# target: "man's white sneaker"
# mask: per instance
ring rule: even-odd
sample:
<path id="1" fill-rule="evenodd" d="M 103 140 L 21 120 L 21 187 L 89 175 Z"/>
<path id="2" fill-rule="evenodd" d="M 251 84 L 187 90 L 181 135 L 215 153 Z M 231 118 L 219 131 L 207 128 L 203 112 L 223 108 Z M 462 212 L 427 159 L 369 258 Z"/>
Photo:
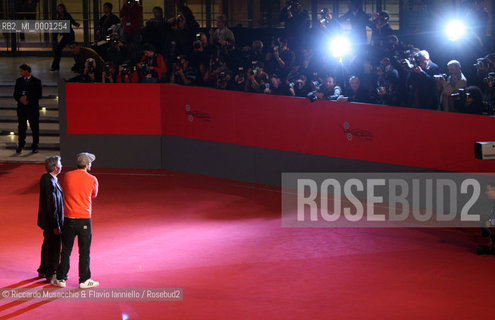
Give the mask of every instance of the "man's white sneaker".
<path id="1" fill-rule="evenodd" d="M 58 280 L 55 278 L 54 277 L 51 281 L 51 283 L 53 286 L 62 287 L 60 288 L 65 288 L 66 286 L 66 281 L 64 280 Z"/>
<path id="2" fill-rule="evenodd" d="M 86 281 L 79 284 L 79 288 L 84 289 L 88 288 L 97 287 L 99 284 L 98 280 L 97 282 L 91 279 L 86 280 Z"/>

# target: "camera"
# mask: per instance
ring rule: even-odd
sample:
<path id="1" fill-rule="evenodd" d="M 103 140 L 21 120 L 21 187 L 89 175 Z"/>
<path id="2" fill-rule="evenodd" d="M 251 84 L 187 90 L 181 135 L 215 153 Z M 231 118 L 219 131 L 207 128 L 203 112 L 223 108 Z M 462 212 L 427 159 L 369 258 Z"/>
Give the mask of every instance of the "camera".
<path id="1" fill-rule="evenodd" d="M 193 43 L 193 49 L 196 49 L 197 50 L 201 48 L 202 46 L 202 41 L 200 40 L 195 40 Z"/>
<path id="2" fill-rule="evenodd" d="M 465 102 L 466 97 L 470 95 L 469 94 L 464 88 L 461 88 L 457 90 L 458 91 L 449 95 L 457 100 L 464 100 Z"/>
<path id="3" fill-rule="evenodd" d="M 315 88 L 314 90 L 307 94 L 307 96 L 310 101 L 311 102 L 315 102 L 318 98 L 316 95 L 316 94 L 319 90 L 321 86 L 321 83 L 317 80 L 313 80 L 312 82 L 311 80 L 311 85 Z"/>
<path id="4" fill-rule="evenodd" d="M 299 1 L 297 0 L 288 0 L 286 3 L 286 7 L 287 11 L 289 11 L 293 9 L 293 7 L 296 7 L 300 5 Z"/>
<path id="5" fill-rule="evenodd" d="M 328 8 L 324 8 L 320 10 L 321 19 L 320 17 L 319 23 L 322 25 L 326 25 L 330 24 L 330 23 L 332 19 L 332 15 L 329 9 Z"/>
<path id="6" fill-rule="evenodd" d="M 212 66 L 212 70 L 214 70 L 220 68 L 222 65 L 222 60 L 221 62 L 220 58 L 215 58 L 215 60 L 213 62 Z"/>
<path id="7" fill-rule="evenodd" d="M 245 72 L 244 74 L 244 69 L 243 67 L 239 67 L 237 70 L 235 75 L 239 77 L 240 78 L 244 78 Z"/>
<path id="8" fill-rule="evenodd" d="M 467 92 L 464 88 L 460 88 L 455 92 L 450 95 L 453 99 L 454 97 L 454 105 L 457 110 L 462 110 L 464 107 L 465 109 L 467 97 L 470 96 L 469 92 Z"/>
<path id="9" fill-rule="evenodd" d="M 492 61 L 486 57 L 483 57 L 476 59 L 476 63 L 473 66 L 477 69 L 490 69 L 490 68 L 492 65 Z"/>
<path id="10" fill-rule="evenodd" d="M 94 73 L 95 69 L 94 60 L 90 58 L 89 57 L 86 61 L 87 71 L 88 74 L 90 74 Z"/>
<path id="11" fill-rule="evenodd" d="M 386 91 L 386 87 L 382 86 L 378 86 L 376 90 L 378 95 L 382 95 L 386 94 L 387 90 Z"/>
<path id="12" fill-rule="evenodd" d="M 448 77 L 447 74 L 438 74 L 433 76 L 435 80 L 441 80 L 439 79 L 447 80 Z"/>
<path id="13" fill-rule="evenodd" d="M 104 73 L 107 75 L 111 75 L 112 71 L 111 73 L 111 66 L 109 63 L 105 64 L 104 71 Z"/>
<path id="14" fill-rule="evenodd" d="M 151 71 L 150 66 L 146 63 L 143 62 L 141 63 L 140 64 L 142 74 L 146 75 L 151 73 Z"/>
<path id="15" fill-rule="evenodd" d="M 132 70 L 128 64 L 122 64 L 121 67 L 123 68 L 121 72 L 121 76 L 123 77 L 127 76 L 131 76 L 130 75 L 132 71 Z"/>
<path id="16" fill-rule="evenodd" d="M 488 77 L 483 78 L 483 82 L 487 84 L 488 86 L 488 87 L 492 88 L 494 87 L 495 77 L 495 72 L 490 72 L 489 74 L 488 72 Z"/>

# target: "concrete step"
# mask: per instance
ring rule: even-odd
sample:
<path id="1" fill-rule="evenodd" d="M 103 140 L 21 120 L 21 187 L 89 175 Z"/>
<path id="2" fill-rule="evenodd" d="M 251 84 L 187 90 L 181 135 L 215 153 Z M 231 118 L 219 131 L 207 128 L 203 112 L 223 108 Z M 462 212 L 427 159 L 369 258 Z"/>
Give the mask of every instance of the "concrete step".
<path id="1" fill-rule="evenodd" d="M 17 105 L 17 103 L 14 99 L 13 96 L 9 96 L 9 97 L 0 98 L 0 105 Z M 39 102 L 40 106 L 47 105 L 58 105 L 58 99 L 52 98 L 54 99 L 40 99 Z"/>
<path id="2" fill-rule="evenodd" d="M 59 122 L 59 118 L 58 111 L 52 111 L 49 110 L 45 111 L 40 111 L 40 123 L 46 123 L 46 122 L 50 123 Z M 0 110 L 0 122 L 16 122 L 18 121 L 17 117 L 17 113 L 16 110 Z"/>
<path id="3" fill-rule="evenodd" d="M 59 121 L 58 116 L 54 117 L 40 116 L 40 123 L 58 123 Z M 17 122 L 18 121 L 17 116 L 0 116 L 0 122 Z"/>
<path id="4" fill-rule="evenodd" d="M 44 110 L 49 110 L 53 111 L 53 110 L 57 111 L 58 109 L 58 101 L 57 104 L 43 104 L 41 100 L 40 102 L 40 111 L 42 111 L 44 107 L 46 109 Z M 11 104 L 1 104 L 1 101 L 0 104 L 0 110 L 15 110 L 17 109 L 17 105 L 15 102 Z"/>
<path id="5" fill-rule="evenodd" d="M 0 87 L 10 87 L 14 88 L 15 84 L 15 81 L 8 81 L 10 82 L 4 81 L 0 81 Z M 42 82 L 42 84 L 43 88 L 48 87 L 46 88 L 53 87 L 58 87 L 58 83 L 54 82 Z"/>
<path id="6" fill-rule="evenodd" d="M 60 144 L 58 143 L 52 143 L 40 142 L 38 146 L 39 150 L 52 150 L 59 151 L 60 149 Z M 6 149 L 15 150 L 17 147 L 17 142 L 10 142 L 6 143 Z M 26 143 L 25 148 L 24 146 L 23 152 L 25 152 L 31 149 L 31 143 Z"/>
<path id="7" fill-rule="evenodd" d="M 38 146 L 40 150 L 60 150 L 60 137 L 41 137 L 39 146 Z M 0 136 L 0 145 L 3 145 L 3 148 L 6 149 L 14 150 L 17 148 L 18 138 L 17 136 Z M 30 150 L 32 141 L 29 136 L 26 140 L 26 145 L 24 149 L 26 150 Z"/>
<path id="8" fill-rule="evenodd" d="M 40 127 L 40 133 L 39 131 L 40 136 L 58 136 L 60 135 L 60 131 L 59 130 L 47 129 L 41 129 Z M 17 136 L 18 135 L 18 131 L 17 128 L 11 128 L 13 129 L 3 130 L 0 129 L 0 135 L 13 135 Z M 32 133 L 30 129 L 28 129 L 26 133 L 28 137 L 29 136 L 32 136 Z"/>
<path id="9" fill-rule="evenodd" d="M 6 131 L 10 132 L 13 131 L 17 131 L 17 123 L 5 122 L 0 122 L 0 131 Z M 47 130 L 59 132 L 59 124 L 57 123 L 40 123 L 40 130 Z M 29 130 L 29 125 L 28 128 Z"/>
<path id="10" fill-rule="evenodd" d="M 58 94 L 49 94 L 43 93 L 42 99 L 58 99 Z M 13 100 L 13 92 L 11 93 L 0 93 L 0 98 L 12 98 Z"/>

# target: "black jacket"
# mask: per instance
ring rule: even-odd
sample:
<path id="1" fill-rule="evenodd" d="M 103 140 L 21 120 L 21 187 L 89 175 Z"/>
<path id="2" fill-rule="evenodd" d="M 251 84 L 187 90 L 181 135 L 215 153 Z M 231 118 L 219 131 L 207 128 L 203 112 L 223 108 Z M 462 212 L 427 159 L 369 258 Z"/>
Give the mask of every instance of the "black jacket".
<path id="1" fill-rule="evenodd" d="M 41 80 L 32 76 L 31 76 L 26 87 L 25 81 L 23 77 L 19 77 L 16 81 L 14 92 L 14 99 L 18 102 L 18 106 L 24 106 L 20 101 L 21 96 L 23 95 L 23 91 L 25 91 L 27 96 L 28 106 L 39 107 L 39 100 L 42 96 L 42 87 Z"/>
<path id="2" fill-rule="evenodd" d="M 63 195 L 62 190 L 56 179 L 49 173 L 42 174 L 40 181 L 40 193 L 39 204 L 38 221 L 37 223 L 39 227 L 45 230 L 52 230 L 56 228 L 62 228 L 64 219 Z"/>

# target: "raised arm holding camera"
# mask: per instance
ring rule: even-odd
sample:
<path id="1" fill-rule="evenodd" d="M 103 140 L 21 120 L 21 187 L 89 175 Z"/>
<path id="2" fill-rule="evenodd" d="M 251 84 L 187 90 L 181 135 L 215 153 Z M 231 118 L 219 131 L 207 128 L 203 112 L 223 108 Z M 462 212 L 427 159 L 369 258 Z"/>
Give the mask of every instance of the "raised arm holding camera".
<path id="1" fill-rule="evenodd" d="M 414 61 L 412 64 L 410 61 L 406 60 L 410 68 L 407 80 L 407 85 L 410 91 L 409 93 L 410 97 L 409 106 L 419 108 L 436 110 L 438 107 L 438 93 L 436 81 L 434 76 L 440 73 L 439 66 L 430 60 L 429 54 L 426 50 L 422 50 L 414 56 Z"/>

